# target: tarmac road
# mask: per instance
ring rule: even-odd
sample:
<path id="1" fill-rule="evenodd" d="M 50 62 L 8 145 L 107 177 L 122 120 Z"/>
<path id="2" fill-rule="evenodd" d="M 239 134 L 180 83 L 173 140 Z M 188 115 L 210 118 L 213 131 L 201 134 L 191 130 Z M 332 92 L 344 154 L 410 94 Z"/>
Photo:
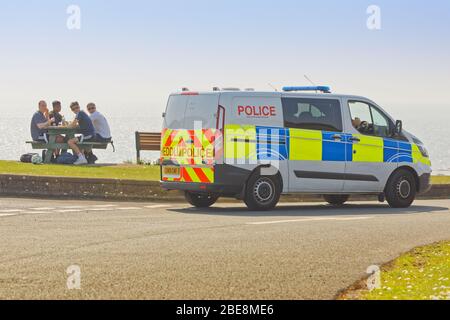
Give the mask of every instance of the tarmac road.
<path id="1" fill-rule="evenodd" d="M 341 289 L 346 288 L 364 275 L 368 266 L 386 262 L 417 246 L 450 239 L 450 200 L 418 201 L 411 209 L 390 209 L 385 204 L 371 203 L 353 203 L 339 209 L 320 204 L 286 204 L 271 212 L 250 213 L 238 204 L 219 204 L 208 210 L 193 209 L 184 204 L 64 201 L 0 198 L 0 299 L 216 299 L 333 299 Z M 67 268 L 75 264 L 80 268 L 81 290 L 69 290 L 67 286 Z"/>

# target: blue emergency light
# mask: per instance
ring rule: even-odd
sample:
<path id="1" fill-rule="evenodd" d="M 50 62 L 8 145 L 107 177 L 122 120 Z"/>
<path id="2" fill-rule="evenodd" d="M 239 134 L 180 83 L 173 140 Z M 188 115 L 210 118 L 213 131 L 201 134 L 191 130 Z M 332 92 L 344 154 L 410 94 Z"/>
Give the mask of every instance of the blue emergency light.
<path id="1" fill-rule="evenodd" d="M 293 86 L 291 87 L 283 87 L 283 91 L 286 92 L 307 91 L 319 91 L 325 93 L 331 93 L 331 88 L 327 86 Z"/>

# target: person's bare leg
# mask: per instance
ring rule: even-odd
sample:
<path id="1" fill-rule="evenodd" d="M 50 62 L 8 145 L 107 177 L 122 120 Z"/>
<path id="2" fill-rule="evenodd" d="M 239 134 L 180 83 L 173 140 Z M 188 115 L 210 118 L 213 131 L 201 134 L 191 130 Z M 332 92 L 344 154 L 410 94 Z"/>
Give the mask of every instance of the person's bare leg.
<path id="1" fill-rule="evenodd" d="M 69 147 L 72 149 L 75 154 L 79 156 L 81 154 L 81 150 L 80 149 L 77 145 L 78 139 L 76 138 L 72 139 L 71 138 L 68 142 Z"/>
<path id="2" fill-rule="evenodd" d="M 78 143 L 78 139 L 74 138 L 76 139 L 70 139 L 68 143 L 71 148 L 78 158 L 79 159 L 74 162 L 74 165 L 80 165 L 87 164 L 88 162 L 83 154 L 77 144 Z"/>

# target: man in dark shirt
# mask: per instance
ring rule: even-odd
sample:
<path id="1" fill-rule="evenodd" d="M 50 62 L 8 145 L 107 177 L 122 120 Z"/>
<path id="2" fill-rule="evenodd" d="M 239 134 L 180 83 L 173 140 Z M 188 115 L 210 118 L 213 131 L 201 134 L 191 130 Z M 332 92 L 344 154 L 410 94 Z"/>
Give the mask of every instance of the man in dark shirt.
<path id="1" fill-rule="evenodd" d="M 71 148 L 78 157 L 78 160 L 74 164 L 76 165 L 87 164 L 88 162 L 85 156 L 78 146 L 79 145 L 76 144 L 95 140 L 95 130 L 91 120 L 89 116 L 83 111 L 82 111 L 78 102 L 73 102 L 70 107 L 76 116 L 74 121 L 70 125 L 70 127 L 77 128 L 80 135 L 68 141 L 68 143 Z"/>
<path id="2" fill-rule="evenodd" d="M 53 125 L 58 126 L 62 125 L 63 120 L 63 116 L 61 114 L 61 102 L 59 101 L 55 101 L 52 103 L 53 109 L 49 114 L 50 119 L 53 119 Z"/>
<path id="3" fill-rule="evenodd" d="M 48 117 L 48 110 L 47 105 L 45 101 L 39 101 L 39 109 L 33 116 L 31 121 L 30 130 L 33 141 L 42 142 L 48 143 L 47 131 L 47 127 L 51 126 L 52 122 Z"/>

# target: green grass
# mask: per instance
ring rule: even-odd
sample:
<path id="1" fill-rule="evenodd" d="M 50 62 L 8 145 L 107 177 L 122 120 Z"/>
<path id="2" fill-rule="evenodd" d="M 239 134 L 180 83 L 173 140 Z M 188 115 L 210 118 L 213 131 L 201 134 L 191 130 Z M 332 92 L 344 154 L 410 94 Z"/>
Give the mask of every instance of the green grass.
<path id="1" fill-rule="evenodd" d="M 114 166 L 83 166 L 79 167 L 75 166 L 47 165 L 38 165 L 26 164 L 10 161 L 0 161 L 0 174 L 34 175 L 39 176 L 52 176 L 75 177 L 105 178 L 118 179 L 141 180 L 151 180 L 155 181 L 160 179 L 159 166 L 138 165 L 126 164 Z M 450 176 L 433 176 L 432 179 L 433 184 L 450 184 Z"/>
<path id="2" fill-rule="evenodd" d="M 109 166 L 75 166 L 53 165 L 40 165 L 26 164 L 10 161 L 0 161 L 0 174 L 28 175 L 43 176 L 75 177 L 86 178 L 124 179 L 131 180 L 139 180 L 156 181 L 160 179 L 160 171 L 159 166 L 125 165 Z"/>
<path id="3" fill-rule="evenodd" d="M 433 176 L 432 179 L 432 183 L 435 184 L 450 184 L 450 176 Z"/>
<path id="4" fill-rule="evenodd" d="M 381 276 L 382 287 L 371 292 L 364 292 L 360 294 L 360 299 L 372 300 L 450 300 L 450 242 L 444 242 L 433 245 L 418 248 L 400 257 L 382 271 Z"/>

